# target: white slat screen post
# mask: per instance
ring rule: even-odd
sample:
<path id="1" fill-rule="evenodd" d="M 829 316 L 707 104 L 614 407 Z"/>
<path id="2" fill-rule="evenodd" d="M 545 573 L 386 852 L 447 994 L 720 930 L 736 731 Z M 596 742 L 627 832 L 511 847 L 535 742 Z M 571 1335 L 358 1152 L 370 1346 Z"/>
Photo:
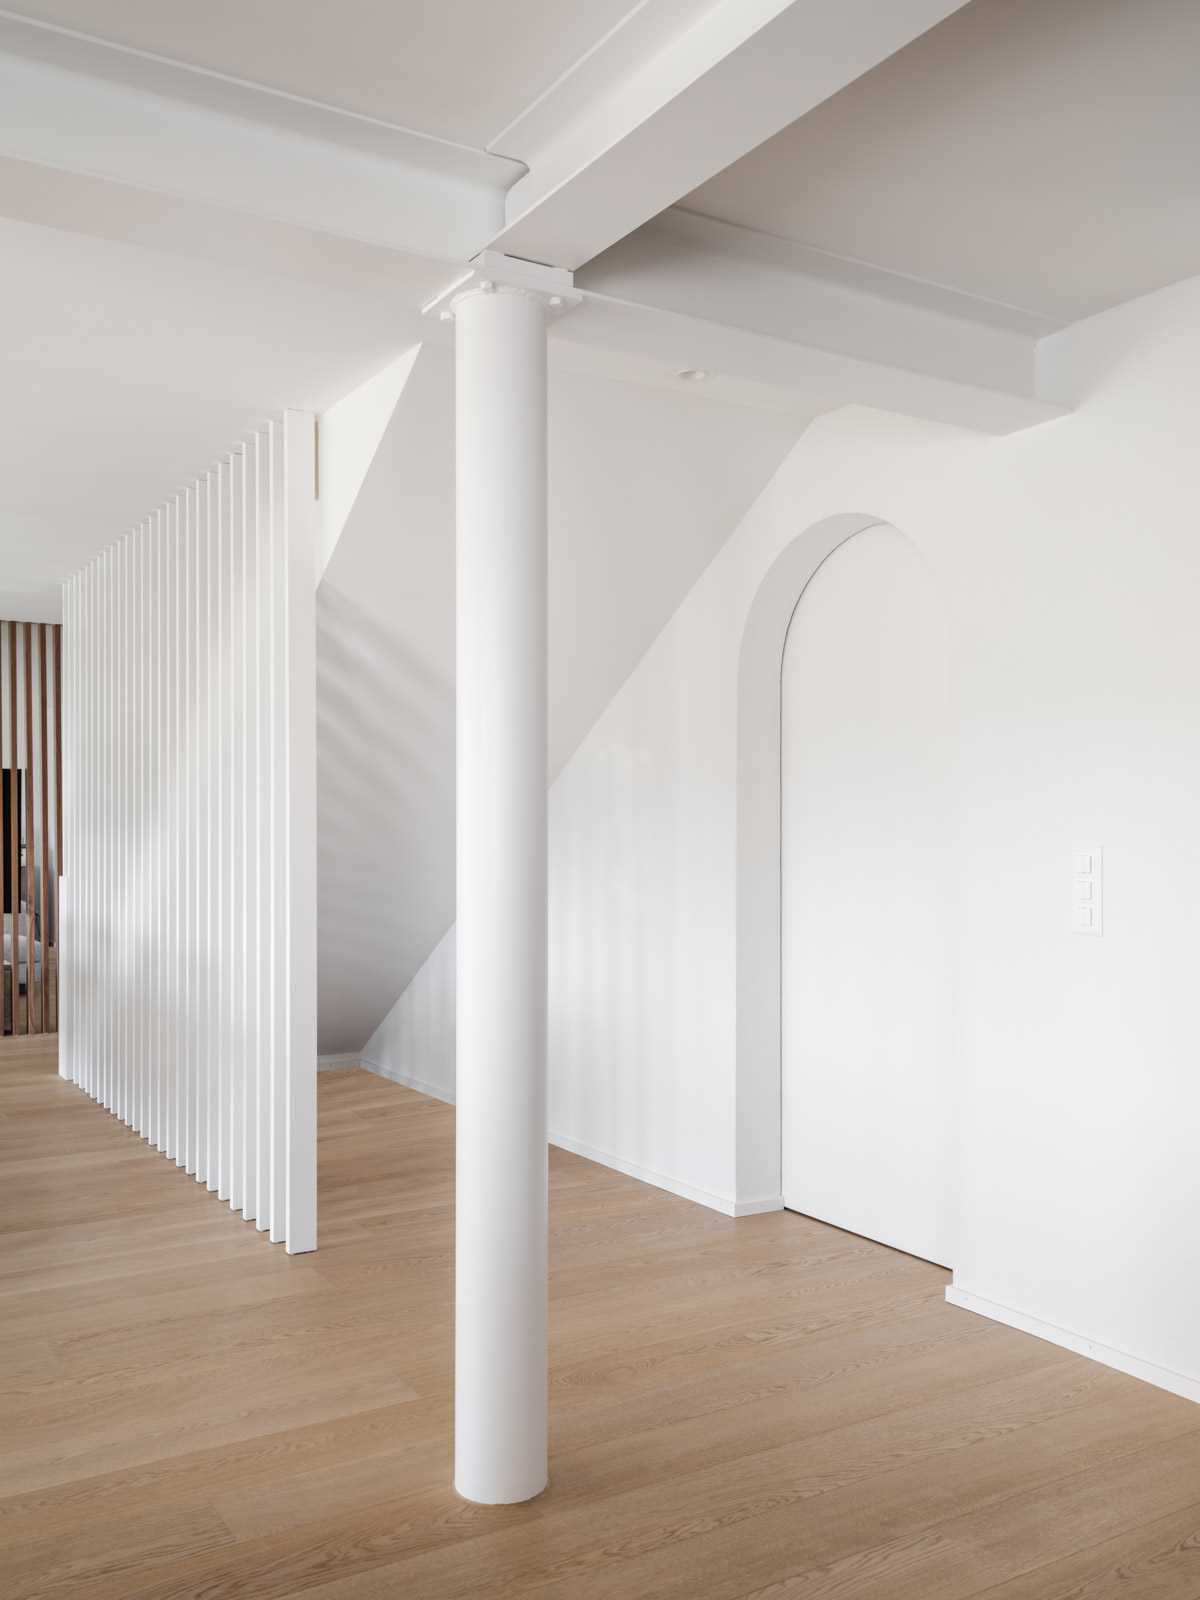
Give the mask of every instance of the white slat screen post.
<path id="1" fill-rule="evenodd" d="M 264 426 L 67 582 L 64 593 L 63 724 L 64 881 L 62 886 L 60 1071 L 291 1254 L 316 1247 L 315 630 L 315 434 L 312 414 L 291 411 Z"/>

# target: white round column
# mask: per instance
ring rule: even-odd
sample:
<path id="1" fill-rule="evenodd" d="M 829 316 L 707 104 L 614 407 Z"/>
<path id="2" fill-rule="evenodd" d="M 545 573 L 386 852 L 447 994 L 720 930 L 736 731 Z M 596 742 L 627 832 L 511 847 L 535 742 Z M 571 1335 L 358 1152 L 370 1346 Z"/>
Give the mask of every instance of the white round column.
<path id="1" fill-rule="evenodd" d="M 539 1494 L 547 1483 L 547 1148 L 546 1115 L 547 899 L 546 778 L 547 672 L 547 520 L 546 313 L 541 296 L 519 289 L 475 287 L 456 301 L 457 519 L 457 1073 L 455 1487 L 466 1499 L 491 1504 L 519 1502 Z"/>

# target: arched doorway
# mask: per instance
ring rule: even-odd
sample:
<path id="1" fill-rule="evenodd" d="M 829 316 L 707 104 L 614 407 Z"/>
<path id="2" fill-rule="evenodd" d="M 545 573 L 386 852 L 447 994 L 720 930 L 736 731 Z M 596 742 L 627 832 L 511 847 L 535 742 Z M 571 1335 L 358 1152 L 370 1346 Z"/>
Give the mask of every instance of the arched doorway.
<path id="1" fill-rule="evenodd" d="M 799 534 L 778 556 L 760 583 L 748 615 L 740 649 L 738 696 L 737 925 L 737 1053 L 735 1125 L 737 1208 L 741 1214 L 781 1206 L 783 1193 L 782 956 L 781 779 L 782 684 L 785 642 L 801 596 L 826 561 L 857 535 L 888 524 L 870 514 L 846 513 L 828 517 Z M 953 1196 L 957 1187 L 957 1107 L 949 1100 L 948 1184 Z M 954 1250 L 938 1246 L 938 1253 L 952 1261 Z"/>
<path id="2" fill-rule="evenodd" d="M 827 557 L 804 587 L 787 632 L 781 670 L 781 1163 L 784 1206 L 945 1265 L 953 1254 L 948 1063 L 949 994 L 945 790 L 946 654 L 942 614 L 931 576 L 914 546 L 882 522 L 851 536 Z"/>

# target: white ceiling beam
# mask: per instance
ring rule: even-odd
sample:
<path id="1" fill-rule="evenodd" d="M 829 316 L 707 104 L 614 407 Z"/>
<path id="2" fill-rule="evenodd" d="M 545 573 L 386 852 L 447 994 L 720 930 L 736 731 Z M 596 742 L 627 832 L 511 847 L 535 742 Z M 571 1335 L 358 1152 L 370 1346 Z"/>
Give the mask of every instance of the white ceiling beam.
<path id="1" fill-rule="evenodd" d="M 196 66 L 0 8 L 0 52 L 29 61 L 54 66 L 117 86 L 241 118 L 309 138 L 325 140 L 420 169 L 426 169 L 504 189 L 525 171 L 521 163 L 402 126 L 203 67 Z"/>
<path id="2" fill-rule="evenodd" d="M 569 77 L 554 99 L 562 118 L 556 133 L 543 128 L 538 149 L 522 146 L 532 170 L 507 193 L 505 225 L 489 243 L 503 253 L 575 270 L 956 10 L 965 0 L 839 0 L 836 5 L 808 0 L 720 0 L 651 55 L 582 105 L 572 97 Z"/>
<path id="3" fill-rule="evenodd" d="M 470 257 L 503 220 L 505 190 L 522 168 L 508 160 L 408 134 L 383 150 L 329 137 L 325 113 L 299 128 L 280 120 L 259 120 L 21 56 L 0 53 L 0 158 L 123 185 L 163 197 L 302 227 L 312 231 L 458 264 Z"/>
<path id="4" fill-rule="evenodd" d="M 822 352 L 982 389 L 1033 399 L 1037 393 L 1036 352 L 1038 335 L 1047 331 L 1028 315 L 948 290 L 806 249 L 789 241 L 673 209 L 639 229 L 577 273 L 578 288 L 618 301 L 715 324 Z"/>
<path id="5" fill-rule="evenodd" d="M 552 350 L 569 364 L 631 382 L 689 387 L 696 395 L 794 417 L 802 425 L 818 415 L 850 405 L 862 405 L 995 435 L 1015 432 L 1062 416 L 1066 408 L 1046 401 L 1026 387 L 1000 387 L 826 348 L 584 290 L 581 305 L 552 329 Z M 697 372 L 706 375 L 697 383 L 684 375 Z"/>

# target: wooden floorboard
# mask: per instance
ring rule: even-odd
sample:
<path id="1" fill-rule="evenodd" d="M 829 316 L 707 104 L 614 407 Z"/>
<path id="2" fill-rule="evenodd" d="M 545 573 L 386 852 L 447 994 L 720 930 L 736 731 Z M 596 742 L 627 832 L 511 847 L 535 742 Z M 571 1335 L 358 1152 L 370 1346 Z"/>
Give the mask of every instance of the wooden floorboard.
<path id="1" fill-rule="evenodd" d="M 733 1221 L 557 1150 L 552 1151 L 552 1482 L 547 1494 L 525 1507 L 481 1508 L 459 1501 L 450 1486 L 453 1110 L 356 1069 L 320 1074 L 320 1251 L 291 1259 L 60 1078 L 50 1040 L 0 1053 L 0 1426 L 0 1596 L 87 1599 L 452 1600 L 536 1594 L 542 1600 L 959 1600 L 1200 1600 L 1200 1408 L 943 1302 L 944 1271 L 790 1213 Z"/>

